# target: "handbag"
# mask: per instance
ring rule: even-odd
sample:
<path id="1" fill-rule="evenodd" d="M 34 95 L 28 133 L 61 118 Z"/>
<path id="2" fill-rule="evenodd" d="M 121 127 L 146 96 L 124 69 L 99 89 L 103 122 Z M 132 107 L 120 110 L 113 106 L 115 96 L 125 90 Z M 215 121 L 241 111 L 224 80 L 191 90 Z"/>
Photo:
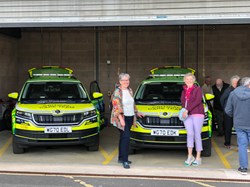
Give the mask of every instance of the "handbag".
<path id="1" fill-rule="evenodd" d="M 187 99 L 185 103 L 185 108 L 181 108 L 181 109 L 178 114 L 178 116 L 179 120 L 184 121 L 188 118 L 188 113 L 184 119 L 183 117 L 183 113 L 188 111 L 187 110 L 186 108 L 187 106 Z"/>

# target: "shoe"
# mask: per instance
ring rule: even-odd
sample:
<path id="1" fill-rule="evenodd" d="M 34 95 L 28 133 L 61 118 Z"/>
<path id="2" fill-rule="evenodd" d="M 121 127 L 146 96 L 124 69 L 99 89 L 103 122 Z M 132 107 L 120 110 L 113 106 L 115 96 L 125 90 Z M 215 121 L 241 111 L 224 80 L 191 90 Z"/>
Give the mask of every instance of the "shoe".
<path id="1" fill-rule="evenodd" d="M 218 133 L 217 136 L 219 137 L 224 136 L 224 133 Z"/>
<path id="2" fill-rule="evenodd" d="M 224 145 L 225 148 L 230 149 L 231 149 L 231 146 L 229 145 Z"/>
<path id="3" fill-rule="evenodd" d="M 130 167 L 129 163 L 128 162 L 124 162 L 122 163 L 124 168 L 127 169 L 131 168 Z"/>
<path id="4" fill-rule="evenodd" d="M 247 170 L 249 169 L 240 167 L 239 166 L 238 171 L 243 175 L 247 175 Z"/>
<path id="5" fill-rule="evenodd" d="M 202 164 L 202 159 L 197 160 L 197 158 L 192 164 L 192 166 L 198 166 Z"/>
<path id="6" fill-rule="evenodd" d="M 123 163 L 123 161 L 122 160 L 118 160 L 118 163 Z M 126 161 L 130 164 L 132 164 L 132 161 Z"/>
<path id="7" fill-rule="evenodd" d="M 191 165 L 195 160 L 196 159 L 192 156 L 188 156 L 187 160 L 184 162 L 185 166 L 191 166 Z"/>

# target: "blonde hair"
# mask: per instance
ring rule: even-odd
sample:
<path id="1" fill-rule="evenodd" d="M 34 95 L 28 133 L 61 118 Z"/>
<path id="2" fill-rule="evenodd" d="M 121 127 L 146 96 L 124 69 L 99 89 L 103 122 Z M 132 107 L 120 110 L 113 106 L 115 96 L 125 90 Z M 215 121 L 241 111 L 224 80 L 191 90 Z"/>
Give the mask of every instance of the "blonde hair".
<path id="1" fill-rule="evenodd" d="M 194 74 L 190 73 L 186 73 L 188 74 L 185 74 L 183 79 L 185 82 L 186 77 L 192 77 L 192 78 L 195 83 L 196 79 L 195 77 Z"/>

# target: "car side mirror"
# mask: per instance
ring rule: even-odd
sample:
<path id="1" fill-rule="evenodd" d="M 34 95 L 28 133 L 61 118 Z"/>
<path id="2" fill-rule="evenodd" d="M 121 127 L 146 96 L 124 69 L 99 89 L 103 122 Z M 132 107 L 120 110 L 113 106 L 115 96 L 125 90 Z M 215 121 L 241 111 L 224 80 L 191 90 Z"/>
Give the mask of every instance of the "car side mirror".
<path id="1" fill-rule="evenodd" d="M 215 96 L 212 94 L 206 93 L 205 95 L 205 99 L 208 101 L 213 100 Z"/>
<path id="2" fill-rule="evenodd" d="M 18 99 L 18 95 L 20 95 L 16 92 L 11 92 L 13 93 L 9 93 L 8 96 L 10 98 L 14 99 Z"/>
<path id="3" fill-rule="evenodd" d="M 94 100 L 95 99 L 103 97 L 103 94 L 98 92 L 94 92 L 93 95 Z"/>

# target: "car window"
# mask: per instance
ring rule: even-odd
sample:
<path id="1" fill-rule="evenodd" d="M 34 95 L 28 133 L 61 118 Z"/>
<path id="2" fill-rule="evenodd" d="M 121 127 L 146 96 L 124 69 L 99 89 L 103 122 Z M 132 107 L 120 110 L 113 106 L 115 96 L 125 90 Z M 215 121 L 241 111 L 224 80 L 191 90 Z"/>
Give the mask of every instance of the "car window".
<path id="1" fill-rule="evenodd" d="M 142 85 L 139 89 L 135 97 L 136 100 L 142 100 L 149 101 L 156 100 L 175 101 L 180 101 L 181 94 L 183 87 L 183 83 L 161 82 L 157 82 L 159 83 L 150 83 Z"/>
<path id="2" fill-rule="evenodd" d="M 88 97 L 85 90 L 83 88 L 80 83 L 76 83 L 58 82 L 41 82 L 37 83 L 28 83 L 25 85 L 23 93 L 21 97 L 21 100 L 28 100 L 32 101 L 45 100 L 51 100 L 55 101 L 60 100 L 60 101 L 64 100 L 64 101 L 68 102 L 71 100 L 88 100 Z"/>

